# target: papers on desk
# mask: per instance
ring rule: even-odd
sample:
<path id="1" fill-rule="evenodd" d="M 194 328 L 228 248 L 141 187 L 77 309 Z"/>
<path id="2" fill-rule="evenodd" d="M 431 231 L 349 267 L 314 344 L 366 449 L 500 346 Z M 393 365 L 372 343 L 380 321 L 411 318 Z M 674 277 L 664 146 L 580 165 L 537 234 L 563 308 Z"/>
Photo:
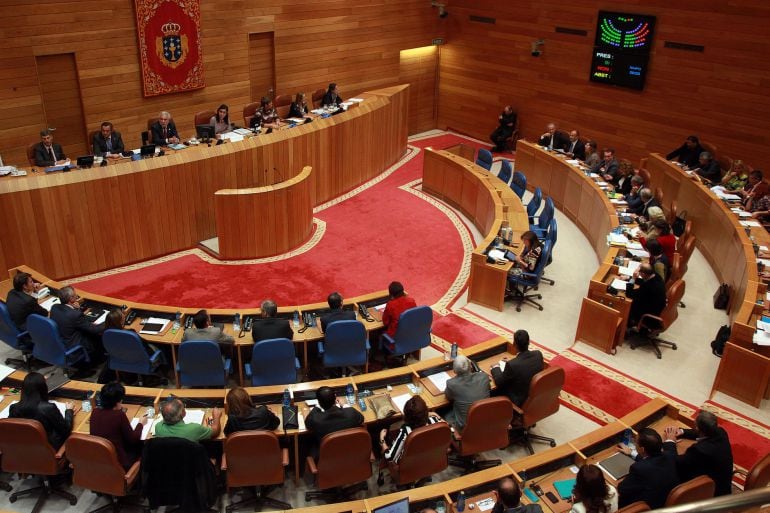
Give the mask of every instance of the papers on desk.
<path id="1" fill-rule="evenodd" d="M 628 229 L 628 233 L 633 237 L 635 238 L 639 236 L 641 231 L 639 227 L 635 226 L 635 227 Z M 641 243 L 637 242 L 630 242 L 627 246 L 627 248 L 634 249 L 643 249 Z"/>
<path id="2" fill-rule="evenodd" d="M 636 261 L 630 261 L 628 266 L 619 266 L 619 274 L 625 276 L 632 276 L 634 272 L 638 269 L 641 263 Z"/>
<path id="3" fill-rule="evenodd" d="M 770 322 L 769 322 L 762 320 L 757 320 L 757 329 L 765 331 L 770 332 Z"/>
<path id="4" fill-rule="evenodd" d="M 373 308 L 378 311 L 383 313 L 386 307 L 387 303 L 381 303 L 383 304 L 375 305 Z"/>
<path id="5" fill-rule="evenodd" d="M 231 142 L 238 142 L 244 140 L 244 135 L 236 132 L 237 131 L 232 131 L 221 134 L 218 136 L 220 140 L 227 140 Z M 246 132 L 249 133 L 249 131 Z"/>
<path id="6" fill-rule="evenodd" d="M 627 252 L 634 257 L 641 258 L 645 258 L 649 257 L 649 253 L 646 251 L 642 249 L 633 249 L 629 248 L 628 247 Z"/>
<path id="7" fill-rule="evenodd" d="M 610 199 L 610 201 L 612 204 L 619 205 L 627 205 L 627 203 L 625 200 L 617 199 Z"/>
<path id="8" fill-rule="evenodd" d="M 364 101 L 364 99 L 360 98 L 351 98 L 347 101 L 355 103 L 360 103 Z"/>
<path id="9" fill-rule="evenodd" d="M 612 281 L 611 286 L 616 289 L 625 291 L 627 286 L 628 282 L 616 278 Z"/>
<path id="10" fill-rule="evenodd" d="M 315 109 L 311 110 L 311 113 L 318 115 L 322 115 L 322 114 L 326 113 L 325 109 L 319 108 L 320 109 Z"/>
<path id="11" fill-rule="evenodd" d="M 498 363 L 501 372 L 503 372 L 504 371 L 507 363 L 507 360 L 503 360 L 501 359 Z"/>
<path id="12" fill-rule="evenodd" d="M 37 299 L 41 299 L 49 295 L 51 290 L 47 287 L 43 287 L 36 293 L 32 293 L 31 295 Z"/>
<path id="13" fill-rule="evenodd" d="M 579 160 L 575 159 L 567 159 L 566 162 L 574 166 L 578 166 L 582 163 Z"/>
<path id="14" fill-rule="evenodd" d="M 93 324 L 99 324 L 104 323 L 109 312 L 107 310 L 103 310 L 103 312 L 97 319 L 93 321 Z"/>
<path id="15" fill-rule="evenodd" d="M 166 328 L 170 321 L 168 319 L 156 318 L 150 318 L 147 319 L 140 332 L 140 334 L 148 334 L 155 335 L 159 334 Z"/>
<path id="16" fill-rule="evenodd" d="M 303 118 L 290 117 L 292 118 L 287 118 L 287 121 L 297 124 L 303 124 L 305 121 L 305 119 Z"/>
<path id="17" fill-rule="evenodd" d="M 40 303 L 40 305 L 49 312 L 54 304 L 59 304 L 61 300 L 57 297 L 53 297 L 53 296 Z"/>
<path id="18" fill-rule="evenodd" d="M 611 232 L 608 236 L 608 242 L 610 245 L 623 246 L 628 246 L 629 242 L 628 238 L 623 234 Z"/>
<path id="19" fill-rule="evenodd" d="M 0 382 L 3 380 L 15 371 L 15 369 L 5 365 L 0 364 Z"/>
<path id="20" fill-rule="evenodd" d="M 413 395 L 409 393 L 396 396 L 391 396 L 391 400 L 400 412 L 403 413 L 405 404 Z"/>
<path id="21" fill-rule="evenodd" d="M 298 430 L 302 431 L 306 431 L 305 419 L 303 414 L 299 413 L 297 414 L 298 426 Z"/>
<path id="22" fill-rule="evenodd" d="M 501 250 L 495 249 L 493 249 L 488 252 L 488 256 L 496 260 L 504 260 L 505 258 L 505 252 Z"/>
<path id="23" fill-rule="evenodd" d="M 244 136 L 249 135 L 253 133 L 252 131 L 246 128 L 238 128 L 232 131 L 235 133 Z"/>
<path id="24" fill-rule="evenodd" d="M 184 144 L 178 143 L 174 144 L 170 144 L 168 147 L 171 149 L 176 150 L 180 150 L 188 148 Z"/>
<path id="25" fill-rule="evenodd" d="M 186 413 L 184 418 L 184 422 L 190 424 L 197 424 L 202 425 L 205 415 L 205 410 L 201 409 L 186 409 Z"/>
<path id="26" fill-rule="evenodd" d="M 482 512 L 490 510 L 494 508 L 496 500 L 492 498 L 487 498 L 480 501 L 476 502 L 477 510 Z"/>
<path id="27" fill-rule="evenodd" d="M 756 330 L 753 336 L 753 343 L 757 345 L 764 346 L 770 346 L 770 332 L 766 331 Z"/>
<path id="28" fill-rule="evenodd" d="M 742 220 L 738 223 L 745 227 L 759 227 L 762 225 L 757 221 L 752 220 L 744 221 Z"/>
<path id="29" fill-rule="evenodd" d="M 146 440 L 149 434 L 155 431 L 151 431 L 154 425 L 158 419 L 157 417 L 152 419 L 148 419 L 147 423 L 142 428 L 141 440 Z M 139 424 L 140 418 L 133 418 L 130 423 L 133 430 Z"/>
<path id="30" fill-rule="evenodd" d="M 430 375 L 429 374 L 428 378 L 436 387 L 439 390 L 443 393 L 446 390 L 447 382 L 452 377 L 445 371 L 434 374 Z"/>

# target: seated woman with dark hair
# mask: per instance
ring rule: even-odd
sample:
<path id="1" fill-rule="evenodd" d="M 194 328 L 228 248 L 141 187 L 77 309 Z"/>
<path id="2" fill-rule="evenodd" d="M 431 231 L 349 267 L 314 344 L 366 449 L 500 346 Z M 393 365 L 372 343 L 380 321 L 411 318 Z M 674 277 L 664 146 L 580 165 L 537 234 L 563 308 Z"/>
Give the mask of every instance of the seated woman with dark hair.
<path id="1" fill-rule="evenodd" d="M 226 397 L 226 408 L 228 415 L 227 423 L 224 428 L 224 433 L 226 436 L 239 431 L 252 430 L 273 430 L 277 428 L 280 423 L 280 419 L 264 405 L 260 405 L 255 407 L 248 393 L 242 387 L 235 387 L 229 391 Z"/>
<path id="2" fill-rule="evenodd" d="M 71 433 L 74 417 L 74 406 L 72 401 L 65 401 L 66 409 L 63 417 L 57 406 L 49 401 L 48 391 L 46 381 L 42 374 L 35 372 L 30 372 L 25 377 L 22 385 L 20 401 L 10 406 L 9 413 L 9 418 L 22 418 L 40 421 L 47 435 L 49 443 L 57 450 L 61 447 Z"/>
<path id="3" fill-rule="evenodd" d="M 104 438 L 112 442 L 116 450 L 118 460 L 126 470 L 138 459 L 141 453 L 141 439 L 143 427 L 148 420 L 146 416 L 141 417 L 136 427 L 132 428 L 124 410 L 122 402 L 125 397 L 125 389 L 122 384 L 114 382 L 105 384 L 102 388 L 100 394 L 100 406 L 92 411 L 90 419 L 90 434 Z"/>
<path id="4" fill-rule="evenodd" d="M 543 244 L 533 231 L 527 231 L 522 234 L 520 238 L 523 243 L 523 248 L 520 254 L 517 256 L 513 266 L 510 271 L 510 274 L 517 275 L 523 272 L 534 272 L 541 255 L 542 254 Z"/>
<path id="5" fill-rule="evenodd" d="M 295 95 L 295 100 L 291 103 L 288 117 L 293 118 L 300 118 L 300 119 L 308 117 L 309 109 L 307 105 L 305 93 L 300 92 Z"/>
<path id="6" fill-rule="evenodd" d="M 214 127 L 216 135 L 217 134 L 228 132 L 231 128 L 229 117 L 229 107 L 225 104 L 221 104 L 217 110 L 216 114 L 210 118 L 210 126 Z"/>
<path id="7" fill-rule="evenodd" d="M 596 465 L 588 464 L 582 466 L 578 472 L 576 478 L 576 482 L 573 493 L 573 505 L 571 509 L 571 513 L 614 513 L 618 508 L 618 497 L 617 490 L 611 485 L 606 482 L 603 472 Z"/>
<path id="8" fill-rule="evenodd" d="M 258 128 L 262 127 L 271 129 L 280 127 L 280 119 L 271 99 L 267 97 L 263 97 L 261 100 L 260 108 L 256 111 L 250 122 L 250 129 Z"/>
<path id="9" fill-rule="evenodd" d="M 428 408 L 424 400 L 418 395 L 410 398 L 404 405 L 403 418 L 403 423 L 389 444 L 386 438 L 388 434 L 387 429 L 382 429 L 380 433 L 380 445 L 384 458 L 395 463 L 399 461 L 402 455 L 407 437 L 414 429 L 439 422 L 445 422 L 441 417 L 434 413 L 429 413 Z"/>
<path id="10" fill-rule="evenodd" d="M 114 308 L 109 312 L 105 318 L 105 332 L 110 329 L 121 330 L 129 330 L 125 326 L 125 320 L 126 316 L 125 311 L 119 308 Z M 149 356 L 152 356 L 160 348 L 143 340 L 142 339 L 142 344 Z M 161 357 L 160 355 L 161 366 L 166 365 L 169 360 L 168 359 L 165 350 L 161 350 Z M 167 351 L 168 351 L 168 348 L 163 348 Z M 114 375 L 113 377 L 109 379 L 114 379 Z"/>

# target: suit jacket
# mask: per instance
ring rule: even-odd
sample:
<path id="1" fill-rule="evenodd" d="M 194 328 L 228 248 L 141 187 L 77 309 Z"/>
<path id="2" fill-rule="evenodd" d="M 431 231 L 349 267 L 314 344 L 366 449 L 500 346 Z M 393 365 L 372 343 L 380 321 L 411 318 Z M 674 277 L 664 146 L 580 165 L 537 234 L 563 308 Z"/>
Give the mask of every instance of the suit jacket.
<path id="1" fill-rule="evenodd" d="M 48 313 L 43 307 L 39 305 L 36 299 L 32 296 L 22 291 L 17 291 L 13 288 L 8 294 L 6 301 L 6 305 L 8 309 L 10 317 L 12 321 L 20 331 L 26 331 L 26 322 L 29 315 L 35 313 L 47 317 Z"/>
<path id="2" fill-rule="evenodd" d="M 649 219 L 648 209 L 654 206 L 657 207 L 661 207 L 661 206 L 657 199 L 653 196 L 647 203 L 643 203 L 641 209 L 640 215 L 648 219 Z"/>
<path id="3" fill-rule="evenodd" d="M 617 178 L 616 183 L 615 192 L 623 195 L 624 196 L 629 195 L 632 187 L 631 179 L 631 175 L 625 175 Z"/>
<path id="4" fill-rule="evenodd" d="M 699 166 L 697 173 L 702 177 L 712 182 L 718 183 L 721 179 L 721 169 L 718 162 L 712 158 L 705 166 Z"/>
<path id="5" fill-rule="evenodd" d="M 233 337 L 226 334 L 218 327 L 210 326 L 209 327 L 201 329 L 193 327 L 185 330 L 184 332 L 182 341 L 193 340 L 211 340 L 221 344 L 232 344 L 234 341 Z"/>
<path id="6" fill-rule="evenodd" d="M 629 317 L 629 322 L 637 323 L 643 315 L 648 314 L 658 316 L 662 311 L 666 304 L 666 295 L 665 284 L 662 278 L 655 272 L 650 279 L 635 282 L 633 286 L 627 287 L 626 294 L 632 301 Z"/>
<path id="7" fill-rule="evenodd" d="M 9 413 L 9 418 L 22 418 L 36 420 L 41 423 L 47 435 L 49 443 L 57 450 L 62 446 L 71 433 L 74 417 L 74 411 L 70 409 L 65 411 L 65 416 L 63 416 L 57 406 L 51 402 L 41 401 L 37 406 L 30 409 L 22 409 L 22 403 L 17 403 L 10 406 Z"/>
<path id="8" fill-rule="evenodd" d="M 529 350 L 518 354 L 513 360 L 508 360 L 503 371 L 496 367 L 491 370 L 492 376 L 501 393 L 509 397 L 512 402 L 520 407 L 526 400 L 528 396 L 530 383 L 534 375 L 543 370 L 544 366 L 542 352 L 535 350 Z"/>
<path id="9" fill-rule="evenodd" d="M 575 144 L 573 149 L 572 142 L 568 139 L 565 147 L 565 151 L 573 154 L 573 158 L 583 161 L 585 160 L 585 141 L 578 139 Z"/>
<path id="10" fill-rule="evenodd" d="M 108 150 L 107 141 L 99 131 L 94 135 L 92 143 L 94 155 L 99 156 L 105 155 L 106 153 L 117 154 L 124 152 L 125 150 L 121 135 L 119 132 L 113 131 L 111 135 L 112 150 Z"/>
<path id="11" fill-rule="evenodd" d="M 246 415 L 241 417 L 237 417 L 232 414 L 228 416 L 227 422 L 224 428 L 224 433 L 226 436 L 232 433 L 247 430 L 273 430 L 277 428 L 280 423 L 280 419 L 270 410 L 264 405 L 253 407 Z"/>
<path id="12" fill-rule="evenodd" d="M 638 501 L 644 501 L 653 509 L 662 508 L 670 491 L 679 484 L 679 480 L 674 459 L 670 454 L 662 453 L 643 459 L 639 459 L 631 465 L 629 473 L 618 486 L 619 498 L 619 507 L 623 507 Z"/>
<path id="13" fill-rule="evenodd" d="M 331 433 L 342 430 L 357 427 L 363 424 L 364 418 L 362 414 L 356 409 L 352 407 L 348 408 L 339 407 L 335 405 L 327 410 L 322 410 L 318 407 L 314 407 L 307 416 L 305 422 L 306 426 L 314 435 L 319 446 L 324 436 Z"/>
<path id="14" fill-rule="evenodd" d="M 699 156 L 704 150 L 698 143 L 693 150 L 688 148 L 686 142 L 678 148 L 666 155 L 666 159 L 669 160 L 677 159 L 680 163 L 685 164 L 688 168 L 693 169 L 699 167 Z"/>
<path id="15" fill-rule="evenodd" d="M 338 94 L 334 99 L 331 93 L 327 91 L 322 100 L 321 105 L 340 105 L 343 101 L 342 97 Z"/>
<path id="16" fill-rule="evenodd" d="M 252 327 L 252 336 L 255 343 L 263 340 L 279 338 L 284 338 L 293 339 L 293 331 L 287 319 L 277 318 L 261 318 L 255 320 Z"/>
<path id="17" fill-rule="evenodd" d="M 483 372 L 472 372 L 463 376 L 457 376 L 448 380 L 446 387 L 445 394 L 447 400 L 452 401 L 452 410 L 445 416 L 445 420 L 456 428 L 460 432 L 464 429 L 469 409 L 474 402 L 483 399 L 488 398 L 490 394 L 490 384 L 488 376 Z"/>
<path id="18" fill-rule="evenodd" d="M 174 137 L 179 137 L 175 124 L 171 119 L 167 126 L 167 136 L 164 137 L 162 128 L 159 121 L 157 121 L 151 125 L 150 132 L 151 137 L 149 143 L 153 144 L 166 146 L 168 144 L 167 139 Z"/>
<path id="19" fill-rule="evenodd" d="M 356 316 L 354 311 L 338 309 L 337 310 L 333 310 L 320 318 L 321 328 L 323 332 L 325 332 L 329 324 L 335 321 L 344 320 L 355 320 Z"/>
<path id="20" fill-rule="evenodd" d="M 663 450 L 676 456 L 676 466 L 680 481 L 684 482 L 705 474 L 715 482 L 715 496 L 727 495 L 731 493 L 731 484 L 733 468 L 733 458 L 729 439 L 726 431 L 718 426 L 718 433 L 714 436 L 700 439 L 686 450 L 684 454 L 677 456 L 676 445 L 673 441 L 664 442 Z M 697 433 L 693 430 L 686 430 L 681 438 L 694 439 Z"/>
<path id="21" fill-rule="evenodd" d="M 610 160 L 603 159 L 589 171 L 602 175 L 610 175 L 614 178 L 617 174 L 619 166 L 619 162 L 615 157 Z M 600 171 L 603 167 L 604 171 Z"/>
<path id="22" fill-rule="evenodd" d="M 64 304 L 56 304 L 51 308 L 50 316 L 56 323 L 65 346 L 69 349 L 77 345 L 82 345 L 90 355 L 97 349 L 98 342 L 95 342 L 101 335 L 105 329 L 104 323 L 96 325 L 91 322 L 80 310 L 74 309 Z"/>
<path id="23" fill-rule="evenodd" d="M 306 104 L 303 108 L 303 106 L 296 102 L 292 102 L 290 106 L 290 110 L 288 116 L 288 117 L 303 118 L 307 114 L 309 110 Z"/>
<path id="24" fill-rule="evenodd" d="M 557 130 L 552 136 L 548 135 L 540 137 L 538 144 L 547 147 L 551 147 L 555 150 L 560 149 L 564 150 L 569 144 L 569 137 L 563 132 Z M 552 147 L 551 145 L 551 139 L 553 136 L 553 142 Z"/>
<path id="25" fill-rule="evenodd" d="M 49 167 L 55 165 L 55 161 L 51 156 L 48 150 L 41 141 L 34 148 L 34 155 L 35 165 L 43 167 Z M 62 148 L 62 146 L 56 143 L 51 143 L 57 160 L 65 160 L 66 156 Z"/>

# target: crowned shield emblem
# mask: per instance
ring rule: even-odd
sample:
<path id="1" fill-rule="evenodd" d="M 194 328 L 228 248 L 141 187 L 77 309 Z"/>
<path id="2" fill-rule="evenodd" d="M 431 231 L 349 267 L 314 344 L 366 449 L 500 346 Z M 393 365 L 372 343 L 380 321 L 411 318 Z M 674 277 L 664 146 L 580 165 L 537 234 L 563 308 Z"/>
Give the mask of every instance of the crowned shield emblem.
<path id="1" fill-rule="evenodd" d="M 173 22 L 169 22 L 160 27 L 163 35 L 156 38 L 156 53 L 161 62 L 165 65 L 173 69 L 179 66 L 186 60 L 188 53 L 188 39 L 187 35 L 181 34 L 181 26 Z"/>

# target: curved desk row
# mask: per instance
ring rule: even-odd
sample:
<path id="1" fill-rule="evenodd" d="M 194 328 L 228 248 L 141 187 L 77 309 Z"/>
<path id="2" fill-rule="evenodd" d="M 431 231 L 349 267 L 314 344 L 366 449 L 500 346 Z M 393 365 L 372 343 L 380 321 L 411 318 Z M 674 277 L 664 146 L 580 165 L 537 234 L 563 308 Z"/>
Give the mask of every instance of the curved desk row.
<path id="1" fill-rule="evenodd" d="M 293 128 L 218 146 L 190 148 L 166 156 L 133 162 L 125 161 L 105 167 L 46 175 L 42 173 L 0 180 L 0 268 L 5 269 L 24 264 L 57 278 L 81 275 L 155 257 L 193 247 L 216 234 L 214 201 L 216 191 L 264 186 L 291 179 L 306 166 L 312 167 L 312 206 L 317 205 L 336 197 L 378 175 L 401 158 L 406 150 L 408 130 L 408 85 L 401 85 L 361 94 L 365 101 L 347 112 Z"/>

